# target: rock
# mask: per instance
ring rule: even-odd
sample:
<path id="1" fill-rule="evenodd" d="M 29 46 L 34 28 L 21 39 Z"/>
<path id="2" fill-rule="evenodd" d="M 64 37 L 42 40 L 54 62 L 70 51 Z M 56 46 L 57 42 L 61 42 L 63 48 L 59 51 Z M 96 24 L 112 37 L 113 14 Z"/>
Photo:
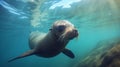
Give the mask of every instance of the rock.
<path id="1" fill-rule="evenodd" d="M 91 54 L 89 54 L 84 58 L 82 58 L 84 59 L 80 61 L 76 67 L 120 67 L 120 39 L 119 38 L 115 38 L 117 39 L 106 40 L 99 42 L 95 48 L 89 53 Z"/>

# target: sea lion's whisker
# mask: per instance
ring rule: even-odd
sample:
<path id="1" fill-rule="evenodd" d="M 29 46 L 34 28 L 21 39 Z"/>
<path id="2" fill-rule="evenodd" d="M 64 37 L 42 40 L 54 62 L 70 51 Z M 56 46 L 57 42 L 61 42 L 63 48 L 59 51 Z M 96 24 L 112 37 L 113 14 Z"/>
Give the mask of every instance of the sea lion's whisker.
<path id="1" fill-rule="evenodd" d="M 59 41 L 63 42 L 63 41 L 65 37 L 64 35 L 61 35 L 58 40 Z"/>

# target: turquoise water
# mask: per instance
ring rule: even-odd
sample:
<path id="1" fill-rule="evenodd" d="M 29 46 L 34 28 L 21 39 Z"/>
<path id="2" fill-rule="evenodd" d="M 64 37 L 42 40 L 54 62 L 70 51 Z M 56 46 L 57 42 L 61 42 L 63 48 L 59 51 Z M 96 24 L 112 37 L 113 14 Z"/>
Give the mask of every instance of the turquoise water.
<path id="1" fill-rule="evenodd" d="M 66 0 L 62 0 L 62 4 L 61 5 L 61 1 L 53 0 L 50 1 L 46 0 L 42 0 L 38 1 L 34 0 L 16 0 L 12 1 L 8 0 L 0 0 L 0 48 L 0 67 L 74 67 L 84 56 L 88 54 L 90 50 L 94 49 L 99 42 L 107 39 L 118 38 L 120 37 L 120 5 L 120 1 L 116 0 L 117 1 L 111 0 L 112 1 L 106 0 L 100 0 L 98 3 L 98 0 L 75 0 L 78 2 L 71 2 Z M 10 59 L 17 56 L 26 51 L 29 49 L 28 44 L 28 40 L 30 32 L 38 30 L 39 31 L 43 32 L 47 32 L 51 26 L 53 22 L 57 20 L 61 20 L 62 19 L 69 20 L 71 23 L 75 25 L 79 32 L 79 37 L 71 41 L 70 42 L 67 46 L 75 55 L 75 59 L 71 59 L 63 54 L 62 53 L 52 58 L 44 58 L 35 56 L 31 56 L 21 59 L 15 61 L 10 63 L 6 62 Z M 56 4 L 60 4 L 61 6 L 56 6 Z M 63 5 L 67 3 L 69 5 Z"/>

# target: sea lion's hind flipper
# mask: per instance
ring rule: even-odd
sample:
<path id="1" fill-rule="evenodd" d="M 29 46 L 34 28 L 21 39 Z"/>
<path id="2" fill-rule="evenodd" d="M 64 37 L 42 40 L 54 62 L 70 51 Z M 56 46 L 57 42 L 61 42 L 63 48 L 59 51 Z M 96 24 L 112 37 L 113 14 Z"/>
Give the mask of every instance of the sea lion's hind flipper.
<path id="1" fill-rule="evenodd" d="M 33 55 L 34 54 L 34 50 L 30 50 L 26 52 L 19 56 L 8 61 L 9 62 L 22 58 L 26 57 L 27 56 Z"/>
<path id="2" fill-rule="evenodd" d="M 71 58 L 74 58 L 75 57 L 72 51 L 70 50 L 65 48 L 65 50 L 64 48 L 62 52 L 66 55 Z"/>

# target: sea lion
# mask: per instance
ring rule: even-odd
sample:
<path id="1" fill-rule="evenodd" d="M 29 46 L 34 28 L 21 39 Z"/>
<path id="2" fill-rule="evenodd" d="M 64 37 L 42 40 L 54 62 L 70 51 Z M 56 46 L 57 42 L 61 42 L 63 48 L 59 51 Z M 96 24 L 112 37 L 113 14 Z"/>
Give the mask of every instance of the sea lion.
<path id="1" fill-rule="evenodd" d="M 75 28 L 73 24 L 66 20 L 59 20 L 55 22 L 54 23 L 50 29 L 51 30 L 47 33 L 46 34 L 38 32 L 35 32 L 30 35 L 29 42 L 29 47 L 32 49 L 28 51 L 19 56 L 8 61 L 9 62 L 14 61 L 14 60 L 22 58 L 27 56 L 34 55 L 35 55 L 46 58 L 54 57 L 55 56 L 62 52 L 64 54 L 71 58 L 74 58 L 75 57 L 71 50 L 70 50 L 64 47 L 68 44 L 69 41 L 78 36 L 78 32 L 76 28 Z"/>

